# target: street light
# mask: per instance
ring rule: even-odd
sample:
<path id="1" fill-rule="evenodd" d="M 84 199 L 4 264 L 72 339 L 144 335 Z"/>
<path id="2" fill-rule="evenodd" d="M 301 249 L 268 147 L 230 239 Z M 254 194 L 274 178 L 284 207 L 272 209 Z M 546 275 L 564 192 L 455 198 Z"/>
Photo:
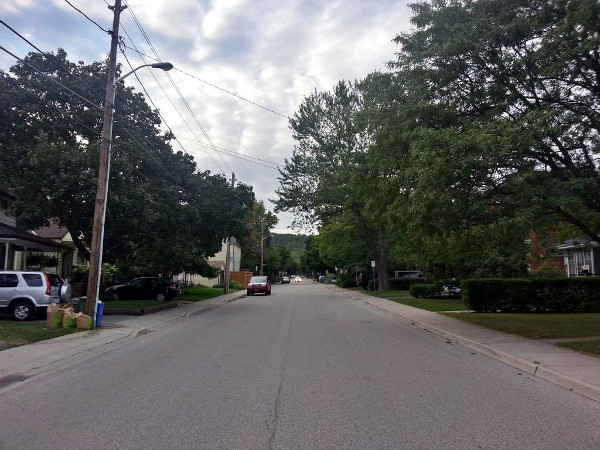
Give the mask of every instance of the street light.
<path id="1" fill-rule="evenodd" d="M 144 67 L 158 68 L 167 71 L 174 67 L 171 63 L 166 62 L 142 65 L 121 76 L 116 79 L 116 45 L 117 41 L 115 37 L 118 32 L 118 23 L 112 28 L 117 30 L 113 34 L 109 64 L 107 88 L 104 107 L 104 113 L 102 137 L 102 146 L 100 158 L 92 237 L 90 249 L 90 262 L 86 300 L 86 314 L 92 317 L 94 326 L 97 300 L 98 300 L 102 259 L 103 243 L 110 165 L 110 157 L 112 142 L 112 132 L 114 108 L 116 91 L 115 86 L 129 75 Z"/>

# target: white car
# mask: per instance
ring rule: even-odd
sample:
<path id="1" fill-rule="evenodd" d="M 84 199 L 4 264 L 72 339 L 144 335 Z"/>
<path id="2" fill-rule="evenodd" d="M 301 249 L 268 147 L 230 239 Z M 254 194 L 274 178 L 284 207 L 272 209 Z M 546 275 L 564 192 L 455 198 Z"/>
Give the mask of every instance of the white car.
<path id="1" fill-rule="evenodd" d="M 295 279 L 295 283 L 299 283 L 301 282 L 301 278 L 300 276 L 296 276 Z"/>

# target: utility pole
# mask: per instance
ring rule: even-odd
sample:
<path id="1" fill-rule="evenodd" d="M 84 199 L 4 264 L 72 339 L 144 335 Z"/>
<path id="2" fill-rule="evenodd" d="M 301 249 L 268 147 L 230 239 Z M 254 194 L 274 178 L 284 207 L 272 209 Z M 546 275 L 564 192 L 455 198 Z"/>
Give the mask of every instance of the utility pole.
<path id="1" fill-rule="evenodd" d="M 264 256 L 264 237 L 263 239 L 264 231 L 264 223 L 261 223 L 261 260 L 259 276 L 263 276 Z"/>
<path id="2" fill-rule="evenodd" d="M 230 238 L 229 235 L 226 239 L 226 255 L 225 259 L 226 259 L 225 269 L 224 290 L 225 294 L 229 294 L 230 272 Z M 236 174 L 232 173 L 231 187 L 234 188 L 235 179 L 235 175 Z"/>
<path id="3" fill-rule="evenodd" d="M 106 204 L 109 180 L 112 127 L 112 117 L 114 110 L 113 106 L 115 95 L 116 62 L 118 43 L 120 12 L 125 8 L 121 8 L 121 0 L 115 0 L 115 7 L 108 7 L 114 11 L 113 25 L 111 33 L 111 46 L 108 65 L 108 77 L 104 109 L 104 114 L 102 136 L 102 144 L 100 158 L 92 237 L 90 253 L 90 262 L 86 300 L 86 314 L 91 316 L 95 325 L 96 304 L 98 300 L 102 259 L 104 228 L 106 212 Z"/>

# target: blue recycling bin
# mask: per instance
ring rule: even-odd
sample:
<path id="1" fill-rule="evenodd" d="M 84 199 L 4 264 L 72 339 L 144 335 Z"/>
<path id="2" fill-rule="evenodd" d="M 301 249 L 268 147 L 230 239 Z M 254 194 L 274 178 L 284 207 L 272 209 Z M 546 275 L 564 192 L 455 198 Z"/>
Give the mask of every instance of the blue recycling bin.
<path id="1" fill-rule="evenodd" d="M 103 316 L 104 306 L 105 306 L 103 302 L 99 301 L 98 300 L 97 306 L 96 317 L 96 321 L 95 326 L 101 326 L 101 324 Z"/>

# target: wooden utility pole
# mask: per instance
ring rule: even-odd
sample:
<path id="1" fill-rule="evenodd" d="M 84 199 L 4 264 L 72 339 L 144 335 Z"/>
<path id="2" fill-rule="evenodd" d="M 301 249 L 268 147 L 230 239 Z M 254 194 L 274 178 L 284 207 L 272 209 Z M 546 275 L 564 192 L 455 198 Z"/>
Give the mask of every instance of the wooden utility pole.
<path id="1" fill-rule="evenodd" d="M 113 25 L 111 33 L 111 46 L 108 64 L 108 77 L 104 109 L 104 114 L 102 136 L 102 144 L 100 157 L 92 237 L 90 253 L 90 261 L 88 281 L 86 296 L 86 314 L 92 317 L 95 326 L 96 305 L 98 300 L 103 247 L 104 229 L 109 178 L 112 131 L 112 118 L 114 110 L 116 67 L 120 13 L 125 8 L 121 8 L 121 0 L 115 0 L 115 7 L 108 7 L 114 11 Z"/>
<path id="2" fill-rule="evenodd" d="M 226 240 L 226 255 L 225 259 L 226 259 L 225 265 L 224 290 L 225 294 L 229 294 L 230 272 L 230 237 L 228 236 Z M 234 188 L 235 179 L 235 175 L 236 174 L 232 173 L 231 187 Z"/>

